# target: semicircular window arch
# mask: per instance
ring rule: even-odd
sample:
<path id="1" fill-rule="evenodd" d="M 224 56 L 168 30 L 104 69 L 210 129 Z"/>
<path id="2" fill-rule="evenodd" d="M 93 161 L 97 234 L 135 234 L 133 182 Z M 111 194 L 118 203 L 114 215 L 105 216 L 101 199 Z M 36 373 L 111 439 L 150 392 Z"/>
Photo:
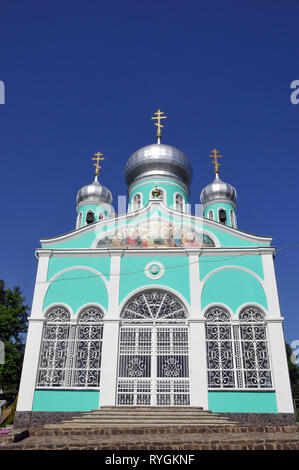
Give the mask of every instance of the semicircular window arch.
<path id="1" fill-rule="evenodd" d="M 170 320 L 182 320 L 188 318 L 187 309 L 178 297 L 168 291 L 160 289 L 148 289 L 137 294 L 127 301 L 121 312 L 121 318 L 129 320 L 146 320 L 150 321 L 159 320 L 165 321 Z"/>

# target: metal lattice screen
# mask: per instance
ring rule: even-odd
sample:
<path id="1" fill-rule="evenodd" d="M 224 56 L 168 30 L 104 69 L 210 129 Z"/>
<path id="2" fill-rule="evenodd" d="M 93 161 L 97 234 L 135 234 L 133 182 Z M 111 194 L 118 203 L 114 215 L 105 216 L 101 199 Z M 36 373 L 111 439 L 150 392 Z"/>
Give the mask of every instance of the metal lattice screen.
<path id="1" fill-rule="evenodd" d="M 70 323 L 70 313 L 64 308 L 60 307 L 56 307 L 49 312 L 44 326 L 41 347 L 37 383 L 37 387 L 42 388 L 46 387 L 59 388 L 76 388 L 99 387 L 100 383 L 100 377 L 103 333 L 103 312 L 97 308 L 89 308 L 84 310 L 79 317 L 78 322 L 76 325 Z"/>
<path id="2" fill-rule="evenodd" d="M 206 331 L 207 353 L 208 385 L 210 389 L 258 389 L 273 388 L 272 384 L 270 358 L 268 348 L 266 326 L 264 319 L 264 314 L 257 308 L 249 307 L 243 310 L 240 315 L 238 324 L 232 323 L 228 311 L 221 307 L 213 307 L 206 313 Z"/>
<path id="3" fill-rule="evenodd" d="M 150 290 L 137 295 L 127 303 L 123 311 L 124 324 L 120 327 L 119 360 L 117 399 L 117 405 L 190 405 L 189 365 L 188 329 L 184 321 L 187 315 L 185 307 L 177 297 L 167 292 L 159 290 Z"/>

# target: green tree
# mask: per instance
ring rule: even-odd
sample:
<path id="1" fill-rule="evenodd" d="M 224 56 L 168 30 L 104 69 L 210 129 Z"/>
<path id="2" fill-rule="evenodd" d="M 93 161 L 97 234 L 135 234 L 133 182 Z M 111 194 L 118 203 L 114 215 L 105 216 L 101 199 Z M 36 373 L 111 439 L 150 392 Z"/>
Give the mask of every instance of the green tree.
<path id="1" fill-rule="evenodd" d="M 293 399 L 299 399 L 299 369 L 298 365 L 293 363 L 291 359 L 292 351 L 291 347 L 286 342 L 286 348 L 288 364 L 291 386 L 292 391 Z"/>
<path id="2" fill-rule="evenodd" d="M 4 280 L 0 280 L 0 340 L 4 342 L 5 352 L 5 363 L 0 366 L 0 388 L 7 389 L 14 384 L 18 384 L 20 380 L 25 344 L 25 334 L 27 330 L 27 319 L 29 307 L 24 304 L 25 298 L 23 297 L 19 287 L 9 288 L 5 288 Z"/>

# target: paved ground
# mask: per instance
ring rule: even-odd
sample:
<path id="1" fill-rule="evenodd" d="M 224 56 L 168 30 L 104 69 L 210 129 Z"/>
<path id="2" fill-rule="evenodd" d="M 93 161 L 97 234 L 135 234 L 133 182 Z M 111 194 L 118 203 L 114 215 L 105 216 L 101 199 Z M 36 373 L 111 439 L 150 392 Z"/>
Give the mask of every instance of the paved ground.
<path id="1" fill-rule="evenodd" d="M 41 436 L 38 430 L 31 431 L 35 434 L 17 443 L 12 443 L 12 435 L 0 435 L 0 450 L 110 450 L 139 450 L 143 449 L 148 450 L 299 450 L 299 426 L 296 427 L 284 428 L 284 432 L 267 432 L 209 433 L 182 433 L 164 434 L 160 433 L 148 434 L 128 434 L 108 435 L 92 434 L 92 430 L 85 434 L 82 431 L 78 434 L 63 434 L 59 432 L 46 435 L 40 430 Z"/>

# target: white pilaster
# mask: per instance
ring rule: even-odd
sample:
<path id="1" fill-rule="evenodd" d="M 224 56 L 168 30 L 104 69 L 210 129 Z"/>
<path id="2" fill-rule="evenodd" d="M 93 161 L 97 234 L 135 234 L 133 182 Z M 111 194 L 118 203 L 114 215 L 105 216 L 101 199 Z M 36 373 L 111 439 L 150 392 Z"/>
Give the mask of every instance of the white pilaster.
<path id="1" fill-rule="evenodd" d="M 21 378 L 19 392 L 17 407 L 17 411 L 31 411 L 32 407 L 38 366 L 41 339 L 43 327 L 43 320 L 37 321 L 29 322 L 26 345 Z"/>
<path id="2" fill-rule="evenodd" d="M 108 293 L 109 297 L 107 318 L 104 324 L 103 335 L 103 344 L 101 366 L 100 401 L 100 407 L 105 406 L 114 406 L 116 398 L 117 367 L 118 365 L 118 347 L 119 325 L 119 289 L 120 273 L 121 257 L 123 253 L 123 249 L 118 251 L 111 252 L 111 257 L 110 280 L 108 286 Z"/>
<path id="3" fill-rule="evenodd" d="M 48 288 L 50 284 L 47 280 L 48 266 L 49 264 L 50 252 L 44 252 L 44 253 L 40 251 L 39 254 L 37 273 L 32 305 L 30 318 L 43 318 L 43 302 Z"/>
<path id="4" fill-rule="evenodd" d="M 190 365 L 191 399 L 191 406 L 199 406 L 208 409 L 208 394 L 207 371 L 206 352 L 205 329 L 205 322 L 194 322 L 190 321 L 190 332 L 189 336 L 190 346 Z"/>
<path id="5" fill-rule="evenodd" d="M 199 272 L 199 255 L 189 254 L 189 266 L 190 288 L 190 319 L 196 319 L 200 318 L 201 308 L 201 291 L 200 293 L 201 288 Z"/>
<path id="6" fill-rule="evenodd" d="M 198 321 L 201 317 L 201 288 L 199 266 L 199 254 L 189 254 L 190 297 L 190 328 L 189 341 L 190 375 L 191 397 L 191 406 L 200 406 L 208 410 L 207 377 L 206 351 L 205 332 L 205 325 L 203 321 Z"/>
<path id="7" fill-rule="evenodd" d="M 100 393 L 100 407 L 105 406 L 114 406 L 116 399 L 117 366 L 118 364 L 118 347 L 119 325 L 119 321 L 115 320 L 116 321 L 106 321 L 104 325 L 103 334 L 102 363 L 101 370 Z"/>
<path id="8" fill-rule="evenodd" d="M 47 283 L 47 275 L 50 252 L 39 253 L 39 259 L 35 287 L 27 335 L 23 365 L 18 398 L 17 411 L 31 411 L 32 407 L 38 366 L 40 346 L 43 326 L 43 313 L 42 309 L 44 297 L 47 291 L 49 283 Z"/>
<path id="9" fill-rule="evenodd" d="M 121 258 L 123 254 L 123 250 L 118 250 L 120 251 L 111 252 L 110 256 L 111 256 L 110 280 L 108 284 L 108 293 L 109 297 L 108 306 L 108 320 L 119 318 L 119 294 L 120 272 Z"/>
<path id="10" fill-rule="evenodd" d="M 269 315 L 271 317 L 279 318 L 281 317 L 277 286 L 275 273 L 274 266 L 273 253 L 261 254 L 264 274 L 264 278 L 263 285 L 267 299 Z"/>
<path id="11" fill-rule="evenodd" d="M 294 412 L 289 375 L 288 368 L 283 330 L 281 322 L 269 322 L 267 326 L 268 332 L 269 347 L 271 354 L 272 369 L 273 379 L 277 402 L 278 412 L 281 413 L 292 413 Z"/>

